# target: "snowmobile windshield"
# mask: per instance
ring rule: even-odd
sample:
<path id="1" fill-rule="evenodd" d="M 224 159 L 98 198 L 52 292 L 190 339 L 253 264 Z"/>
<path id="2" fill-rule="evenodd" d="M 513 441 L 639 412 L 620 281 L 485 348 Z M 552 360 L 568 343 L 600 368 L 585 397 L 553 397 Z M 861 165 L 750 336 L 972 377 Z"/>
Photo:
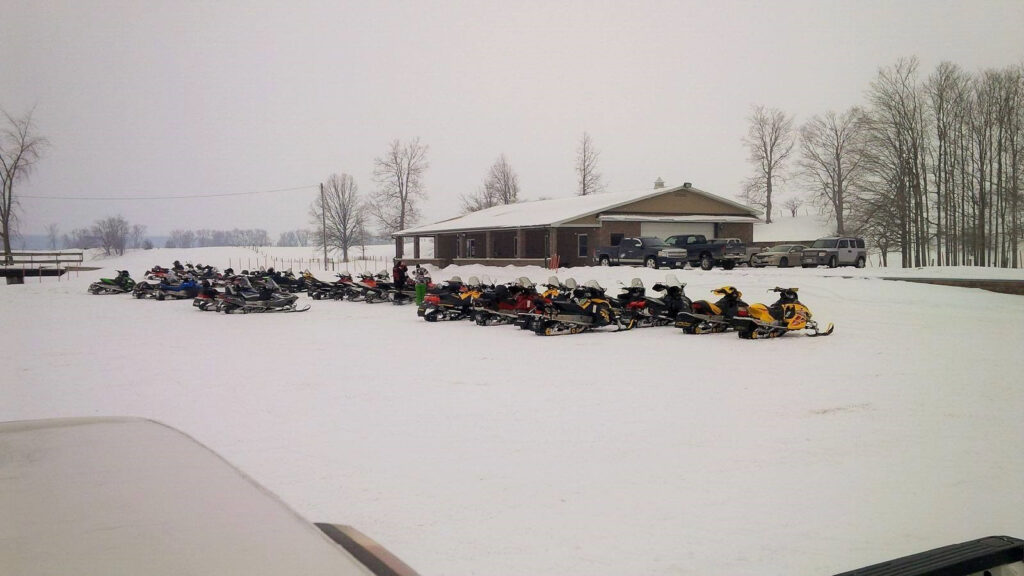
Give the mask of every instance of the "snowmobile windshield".
<path id="1" fill-rule="evenodd" d="M 811 248 L 836 248 L 838 245 L 838 239 L 819 239 L 814 242 Z"/>

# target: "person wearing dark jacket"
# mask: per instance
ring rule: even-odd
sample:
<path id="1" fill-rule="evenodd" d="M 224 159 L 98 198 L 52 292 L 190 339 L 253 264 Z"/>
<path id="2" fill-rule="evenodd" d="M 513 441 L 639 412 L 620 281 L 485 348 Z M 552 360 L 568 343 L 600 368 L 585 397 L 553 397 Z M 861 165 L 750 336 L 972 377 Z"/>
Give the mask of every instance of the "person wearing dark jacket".
<path id="1" fill-rule="evenodd" d="M 395 289 L 402 290 L 405 288 L 408 267 L 400 260 L 396 260 L 395 266 L 392 271 L 392 276 Z"/>

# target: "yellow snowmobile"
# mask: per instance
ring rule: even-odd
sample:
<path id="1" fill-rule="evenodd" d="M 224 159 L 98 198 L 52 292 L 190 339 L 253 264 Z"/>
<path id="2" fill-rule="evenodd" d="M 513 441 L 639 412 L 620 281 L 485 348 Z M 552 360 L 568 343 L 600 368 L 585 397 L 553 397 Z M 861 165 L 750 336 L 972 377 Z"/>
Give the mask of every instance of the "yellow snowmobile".
<path id="1" fill-rule="evenodd" d="M 797 297 L 798 288 L 786 288 L 776 287 L 768 291 L 779 293 L 779 299 L 770 306 L 758 303 L 749 306 L 744 314 L 733 317 L 733 326 L 741 339 L 756 339 L 775 338 L 790 332 L 809 330 L 808 336 L 827 336 L 833 333 L 834 327 L 830 322 L 824 330 L 820 330 L 816 321 L 812 320 L 812 313 Z"/>
<path id="2" fill-rule="evenodd" d="M 682 329 L 685 334 L 699 334 L 723 332 L 733 326 L 731 321 L 733 317 L 745 314 L 748 304 L 741 299 L 742 293 L 733 286 L 724 286 L 710 292 L 721 297 L 718 301 L 713 303 L 706 300 L 700 300 L 692 302 L 691 309 L 680 312 L 676 317 L 675 326 Z"/>

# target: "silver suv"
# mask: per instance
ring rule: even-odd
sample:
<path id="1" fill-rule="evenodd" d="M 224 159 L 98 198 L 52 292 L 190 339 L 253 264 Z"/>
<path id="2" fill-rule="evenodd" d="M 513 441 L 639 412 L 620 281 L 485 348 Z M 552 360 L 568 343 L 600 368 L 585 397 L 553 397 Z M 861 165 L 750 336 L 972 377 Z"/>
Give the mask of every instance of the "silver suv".
<path id="1" fill-rule="evenodd" d="M 865 266 L 867 254 L 864 239 L 852 237 L 827 237 L 816 240 L 810 247 L 803 250 L 801 260 L 802 266 L 806 268 L 815 267 L 821 265 L 826 265 L 831 268 L 839 266 L 854 266 L 861 269 Z"/>

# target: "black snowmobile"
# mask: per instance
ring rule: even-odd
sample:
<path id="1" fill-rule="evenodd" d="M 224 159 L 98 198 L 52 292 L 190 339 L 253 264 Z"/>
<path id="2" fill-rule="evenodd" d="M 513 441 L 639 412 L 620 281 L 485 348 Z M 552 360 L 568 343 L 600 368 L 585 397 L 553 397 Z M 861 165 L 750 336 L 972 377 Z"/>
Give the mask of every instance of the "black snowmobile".
<path id="1" fill-rule="evenodd" d="M 732 327 L 732 318 L 746 313 L 748 304 L 741 299 L 742 293 L 732 286 L 724 286 L 711 292 L 722 297 L 714 303 L 704 300 L 694 301 L 691 305 L 691 311 L 684 311 L 678 314 L 674 326 L 681 328 L 686 334 L 699 334 L 723 332 Z"/>
<path id="2" fill-rule="evenodd" d="M 260 287 L 254 287 L 247 277 L 237 277 L 225 290 L 219 309 L 225 313 L 267 313 L 290 312 L 302 312 L 310 309 L 308 305 L 303 308 L 297 308 L 296 303 L 298 296 L 285 292 L 270 278 L 265 278 Z"/>
<path id="3" fill-rule="evenodd" d="M 337 300 L 345 300 L 352 293 L 359 293 L 351 276 L 348 272 L 344 272 L 335 274 L 337 280 L 334 282 L 324 282 L 314 277 L 309 271 L 305 271 L 302 276 L 308 296 L 316 300 L 322 300 L 326 299 Z"/>
<path id="4" fill-rule="evenodd" d="M 634 319 L 637 327 L 665 326 L 674 324 L 680 312 L 691 312 L 691 301 L 685 296 L 684 289 L 685 284 L 681 283 L 674 274 L 668 274 L 664 283 L 657 283 L 651 288 L 657 292 L 664 292 L 664 296 L 656 297 L 647 295 L 645 287 L 639 278 L 634 278 L 629 286 L 625 287 L 617 298 L 625 316 Z"/>
<path id="5" fill-rule="evenodd" d="M 572 299 L 565 301 L 554 300 L 545 304 L 532 325 L 536 334 L 545 336 L 580 333 L 607 326 L 614 326 L 616 331 L 632 329 L 635 321 L 622 315 L 617 302 L 606 297 L 605 290 L 593 279 L 574 291 Z"/>
<path id="6" fill-rule="evenodd" d="M 402 305 L 414 303 L 416 298 L 415 283 L 412 278 L 407 278 L 405 282 L 401 287 L 393 283 L 391 288 L 387 291 L 386 298 L 396 305 Z"/>
<path id="7" fill-rule="evenodd" d="M 127 271 L 118 269 L 117 274 L 114 278 L 102 278 L 97 282 L 90 284 L 88 292 L 95 295 L 120 294 L 131 292 L 134 288 L 136 284 Z"/>

